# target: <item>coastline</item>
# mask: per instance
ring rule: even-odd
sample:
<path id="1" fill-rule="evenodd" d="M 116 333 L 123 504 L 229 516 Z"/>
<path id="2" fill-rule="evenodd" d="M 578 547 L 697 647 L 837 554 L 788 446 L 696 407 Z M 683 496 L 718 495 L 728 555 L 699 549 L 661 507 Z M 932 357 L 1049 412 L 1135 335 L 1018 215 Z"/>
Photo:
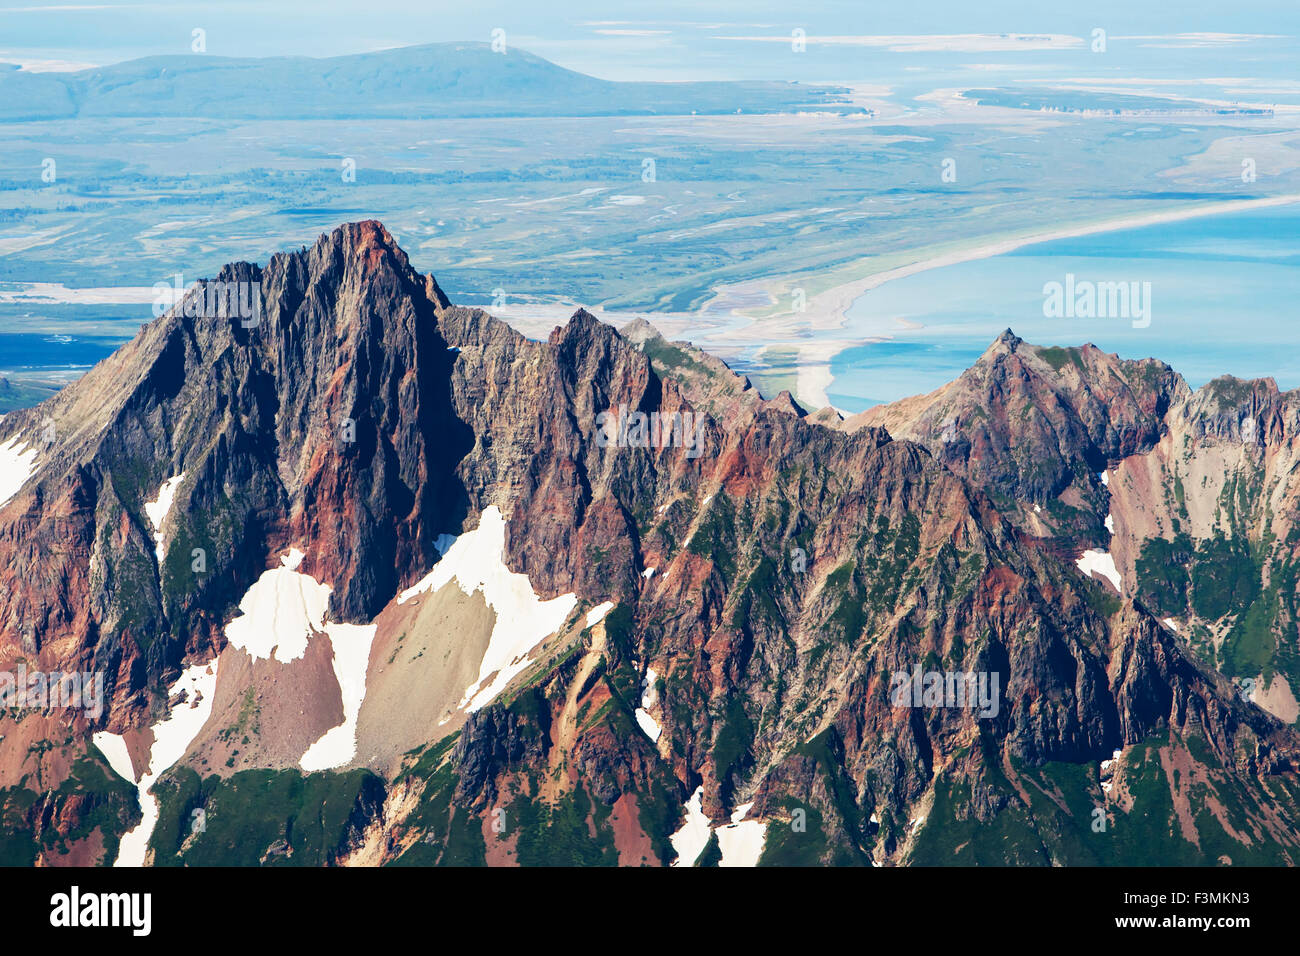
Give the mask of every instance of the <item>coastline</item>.
<path id="1" fill-rule="evenodd" d="M 806 313 L 757 320 L 744 331 L 752 333 L 761 329 L 770 334 L 790 334 L 797 329 L 805 333 L 810 326 L 819 331 L 841 330 L 847 323 L 847 311 L 860 296 L 889 282 L 934 269 L 998 256 L 1029 246 L 1060 240 L 1117 231 L 1122 231 L 1210 216 L 1300 203 L 1300 193 L 1249 200 L 1228 200 L 1174 210 L 1150 213 L 998 238 L 924 258 L 835 286 L 810 298 Z M 805 406 L 820 407 L 831 404 L 826 393 L 835 379 L 829 365 L 840 352 L 855 345 L 891 338 L 887 329 L 853 340 L 838 340 L 839 348 L 828 350 L 829 342 L 768 342 L 769 345 L 793 348 L 797 352 L 798 386 L 796 397 Z M 730 338 L 739 334 L 731 331 L 718 338 Z"/>
<path id="2" fill-rule="evenodd" d="M 847 311 L 860 296 L 889 282 L 939 268 L 998 256 L 1030 246 L 1059 240 L 1134 229 L 1204 217 L 1300 203 L 1300 193 L 1246 200 L 1226 200 L 1033 231 L 963 241 L 949 249 L 941 245 L 918 248 L 889 256 L 911 260 L 833 286 L 808 298 L 805 311 L 761 316 L 747 315 L 742 305 L 722 310 L 736 320 L 703 332 L 699 313 L 618 312 L 591 305 L 587 308 L 600 319 L 617 326 L 644 317 L 668 339 L 690 339 L 693 344 L 729 361 L 749 349 L 760 355 L 783 348 L 794 352 L 792 391 L 799 403 L 811 411 L 831 404 L 827 393 L 835 380 L 830 365 L 841 352 L 860 345 L 891 340 L 901 325 L 895 324 L 849 338 L 837 333 L 847 325 Z M 570 302 L 512 304 L 487 310 L 529 337 L 544 339 L 551 328 L 566 321 L 580 305 Z M 784 298 L 793 277 L 762 278 L 716 288 L 712 302 L 767 300 L 774 303 Z"/>

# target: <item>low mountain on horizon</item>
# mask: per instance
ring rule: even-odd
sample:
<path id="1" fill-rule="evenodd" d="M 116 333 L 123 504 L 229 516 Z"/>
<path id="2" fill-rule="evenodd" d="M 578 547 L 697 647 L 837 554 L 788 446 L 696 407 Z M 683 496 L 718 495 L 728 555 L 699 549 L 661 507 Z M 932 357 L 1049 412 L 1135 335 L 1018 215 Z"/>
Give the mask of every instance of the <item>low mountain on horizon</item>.
<path id="1" fill-rule="evenodd" d="M 490 117 L 725 114 L 818 111 L 866 113 L 849 102 L 848 88 L 759 81 L 625 82 L 603 80 L 559 66 L 529 52 L 511 47 L 501 54 L 482 42 L 444 42 L 327 58 L 300 57 L 236 58 L 204 54 L 155 56 L 67 73 L 28 73 L 11 64 L 0 64 L 0 122 L 106 117 L 172 117 L 218 119 L 413 119 Z"/>
<path id="2" fill-rule="evenodd" d="M 18 864 L 291 865 L 551 865 L 1295 864 L 1300 861 L 1300 733 L 1226 664 L 1240 625 L 1275 661 L 1249 677 L 1270 691 L 1294 648 L 1294 582 L 1280 541 L 1292 541 L 1293 395 L 1233 380 L 1193 394 L 1164 363 L 1025 344 L 1008 330 L 967 374 L 942 390 L 847 421 L 805 413 L 786 392 L 768 400 L 719 360 L 637 322 L 619 331 L 581 310 L 543 341 L 528 340 L 483 310 L 456 307 L 376 221 L 348 224 L 262 266 L 234 262 L 55 398 L 0 419 L 0 671 L 102 674 L 102 708 L 10 707 L 0 713 L 0 859 Z M 1182 592 L 1171 561 L 1140 556 L 1185 534 L 1197 561 Z M 213 289 L 259 289 L 257 320 L 210 306 Z M 1257 556 L 1264 584 L 1224 583 L 1236 552 Z"/>

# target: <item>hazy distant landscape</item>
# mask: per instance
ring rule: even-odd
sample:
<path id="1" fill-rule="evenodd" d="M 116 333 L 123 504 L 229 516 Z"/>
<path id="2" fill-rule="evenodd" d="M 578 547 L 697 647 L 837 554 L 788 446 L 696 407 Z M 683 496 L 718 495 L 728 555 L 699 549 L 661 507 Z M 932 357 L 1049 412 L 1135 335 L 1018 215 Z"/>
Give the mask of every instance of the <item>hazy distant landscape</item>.
<path id="1" fill-rule="evenodd" d="M 1221 99 L 1232 90 L 1133 79 L 1094 87 L 1073 76 L 1087 51 L 1063 53 L 1062 82 L 1017 86 L 1015 65 L 980 64 L 939 71 L 930 52 L 896 83 L 690 82 L 616 82 L 594 78 L 514 48 L 498 54 L 485 42 L 436 44 L 328 59 L 167 56 L 66 73 L 9 69 L 0 74 L 0 119 L 8 147 L 0 158 L 0 368 L 12 407 L 76 374 L 134 334 L 151 312 L 155 284 L 210 276 L 228 261 L 298 248 L 345 219 L 380 218 L 457 303 L 486 305 L 530 335 L 541 336 L 581 304 L 615 323 L 646 316 L 666 333 L 717 352 L 769 392 L 789 387 L 810 407 L 832 402 L 850 411 L 940 384 L 967 364 L 1002 326 L 1041 326 L 1041 278 L 1009 271 L 1004 289 L 979 304 L 962 300 L 958 277 L 911 280 L 934 308 L 898 308 L 889 284 L 853 295 L 854 284 L 986 255 L 981 250 L 1075 226 L 1087 229 L 1234 202 L 1300 195 L 1300 96 L 1283 82 L 1256 82 L 1250 102 Z M 1091 341 L 1138 357 L 1204 332 L 1212 297 L 1185 295 L 1176 269 L 1161 271 L 1159 320 L 1144 332 L 1096 322 L 1058 325 L 1061 341 Z M 1236 372 L 1265 375 L 1280 342 L 1265 335 Z M 925 342 L 935 311 L 967 320 L 936 343 Z M 1275 302 L 1294 295 L 1295 260 L 1266 252 L 1260 263 L 1290 267 Z M 1180 257 L 1189 280 L 1201 274 L 1196 255 L 1252 256 L 1216 247 Z M 1245 301 L 1257 330 L 1270 328 L 1266 293 Z M 1135 261 L 1164 255 L 1125 241 Z M 1300 384 L 1289 363 L 1276 371 L 1283 385 Z M 1193 240 L 1198 220 L 1178 233 Z"/>

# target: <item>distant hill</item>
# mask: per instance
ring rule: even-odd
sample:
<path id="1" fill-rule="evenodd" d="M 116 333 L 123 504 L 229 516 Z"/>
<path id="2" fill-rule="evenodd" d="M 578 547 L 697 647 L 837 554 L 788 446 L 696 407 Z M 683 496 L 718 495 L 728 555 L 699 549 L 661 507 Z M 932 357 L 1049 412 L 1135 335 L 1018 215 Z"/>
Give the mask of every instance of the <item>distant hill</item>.
<path id="1" fill-rule="evenodd" d="M 85 117 L 195 117 L 233 119 L 445 118 L 464 117 L 715 114 L 817 110 L 864 113 L 847 103 L 847 88 L 771 82 L 618 82 L 603 80 L 561 67 L 520 49 L 495 54 L 487 43 L 440 43 L 323 59 L 303 57 L 229 58 L 201 54 L 152 57 L 70 73 L 26 73 L 9 64 L 0 64 L 0 122 Z"/>

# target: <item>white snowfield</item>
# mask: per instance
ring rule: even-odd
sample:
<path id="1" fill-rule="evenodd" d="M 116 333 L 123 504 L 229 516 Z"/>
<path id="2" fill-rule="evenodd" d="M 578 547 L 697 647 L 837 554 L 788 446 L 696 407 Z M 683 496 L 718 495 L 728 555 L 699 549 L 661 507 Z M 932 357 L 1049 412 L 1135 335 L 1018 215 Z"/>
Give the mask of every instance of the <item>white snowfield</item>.
<path id="1" fill-rule="evenodd" d="M 1077 566 L 1085 575 L 1090 575 L 1094 572 L 1101 575 L 1111 582 L 1119 593 L 1123 594 L 1122 580 L 1114 561 L 1113 555 L 1109 552 L 1096 549 L 1090 549 L 1083 552 L 1076 561 Z M 1113 516 L 1109 512 L 1105 519 L 1105 527 L 1109 533 L 1114 534 Z M 1103 485 L 1108 487 L 1109 481 L 1108 471 L 1104 471 L 1098 475 Z"/>
<path id="2" fill-rule="evenodd" d="M 638 707 L 635 711 L 635 715 L 636 721 L 639 727 L 653 743 L 657 743 L 662 731 L 662 729 L 654 717 L 650 715 L 646 709 Z"/>
<path id="3" fill-rule="evenodd" d="M 144 503 L 145 511 L 155 531 L 156 553 L 159 565 L 163 563 L 166 551 L 162 526 L 174 503 L 176 492 L 185 478 L 184 472 L 166 481 L 159 490 L 158 497 L 155 501 Z"/>
<path id="4" fill-rule="evenodd" d="M 324 631 L 324 619 L 332 589 L 297 571 L 305 555 L 296 549 L 281 559 L 283 566 L 265 571 L 240 602 L 241 615 L 228 624 L 225 631 L 229 644 L 247 652 L 255 661 L 264 658 L 286 663 L 303 657 L 311 634 Z"/>
<path id="5" fill-rule="evenodd" d="M 328 623 L 326 619 L 332 588 L 297 570 L 306 555 L 293 548 L 281 559 L 282 567 L 266 571 L 240 601 L 243 614 L 225 628 L 229 644 L 245 651 L 255 660 L 265 658 L 287 663 L 302 657 L 312 635 L 322 635 L 331 642 L 332 666 L 342 697 L 345 720 L 314 742 L 299 760 L 301 768 L 309 772 L 345 766 L 355 758 L 357 718 L 365 695 L 369 655 L 378 626 Z"/>
<path id="6" fill-rule="evenodd" d="M 184 670 L 179 679 L 167 690 L 170 697 L 187 690 L 187 699 L 173 708 L 167 717 L 152 726 L 154 737 L 147 766 L 137 785 L 142 817 L 141 823 L 121 838 L 115 867 L 139 867 L 144 865 L 149 841 L 159 818 L 160 808 L 157 800 L 149 791 L 155 781 L 182 757 L 210 715 L 217 681 L 218 661 L 214 658 L 211 662 L 192 666 Z M 125 744 L 122 736 L 104 732 L 93 734 L 93 742 L 104 754 L 113 769 L 129 782 L 136 783 Z"/>
<path id="7" fill-rule="evenodd" d="M 1103 773 L 1107 771 L 1115 762 L 1119 760 L 1122 754 L 1122 749 L 1115 749 L 1111 758 L 1100 762 L 1100 771 Z"/>
<path id="8" fill-rule="evenodd" d="M 597 606 L 588 612 L 586 616 L 586 627 L 592 627 L 604 619 L 609 612 L 615 606 L 614 602 L 607 601 Z"/>
<path id="9" fill-rule="evenodd" d="M 647 668 L 640 705 L 635 711 L 635 717 L 638 725 L 651 741 L 657 743 L 663 729 L 648 711 L 656 706 L 658 701 L 656 685 L 657 676 L 653 668 Z"/>
<path id="10" fill-rule="evenodd" d="M 4 505 L 18 493 L 36 471 L 37 450 L 19 442 L 21 436 L 14 436 L 0 446 L 0 506 Z"/>
<path id="11" fill-rule="evenodd" d="M 132 784 L 136 783 L 135 775 L 130 756 L 123 737 L 119 735 L 103 732 L 97 732 L 91 737 L 94 743 L 107 759 L 111 767 L 118 775 Z"/>
<path id="12" fill-rule="evenodd" d="M 695 792 L 685 805 L 686 817 L 682 827 L 669 838 L 678 856 L 671 865 L 689 867 L 693 866 L 709 842 L 711 832 L 716 832 L 721 853 L 720 867 L 756 867 L 763 851 L 767 824 L 758 821 L 745 821 L 745 817 L 753 806 L 752 802 L 737 807 L 731 815 L 731 822 L 714 829 L 702 810 L 702 785 Z"/>
<path id="13" fill-rule="evenodd" d="M 326 619 L 332 588 L 297 570 L 306 556 L 295 548 L 281 558 L 281 567 L 267 570 L 247 592 L 240 604 L 241 615 L 226 626 L 228 644 L 248 653 L 252 660 L 265 659 L 288 663 L 303 657 L 311 637 L 320 634 L 331 643 L 332 667 L 343 699 L 344 721 L 313 743 L 300 759 L 300 766 L 308 772 L 344 766 L 355 758 L 357 720 L 365 694 L 369 654 L 378 626 L 328 623 Z"/>
<path id="14" fill-rule="evenodd" d="M 1076 562 L 1077 566 L 1086 574 L 1098 573 L 1113 583 L 1116 589 L 1122 594 L 1122 586 L 1121 577 L 1115 565 L 1113 556 L 1108 552 L 1091 549 L 1083 552 Z"/>
<path id="15" fill-rule="evenodd" d="M 758 821 L 745 821 L 745 817 L 753 806 L 752 802 L 736 807 L 731 816 L 731 823 L 716 829 L 722 858 L 719 864 L 722 867 L 756 867 L 763 851 L 765 839 L 766 824 Z"/>
<path id="16" fill-rule="evenodd" d="M 309 748 L 300 759 L 302 769 L 309 772 L 341 767 L 351 762 L 356 756 L 356 734 L 359 712 L 365 696 L 369 655 L 378 625 L 326 624 L 325 630 L 331 642 L 333 669 L 341 691 L 344 711 L 344 722 L 328 731 Z"/>
<path id="17" fill-rule="evenodd" d="M 709 842 L 710 834 L 710 820 L 702 813 L 702 785 L 694 793 L 685 805 L 686 818 L 681 828 L 670 837 L 670 841 L 678 856 L 671 865 L 676 866 L 692 867 Z"/>
<path id="18" fill-rule="evenodd" d="M 578 602 L 572 592 L 544 602 L 534 591 L 526 574 L 511 572 L 505 563 L 505 518 L 495 504 L 483 510 L 477 529 L 454 537 L 444 534 L 436 544 L 443 557 L 426 577 L 399 597 L 401 605 L 422 593 L 435 592 L 453 580 L 467 596 L 479 591 L 496 616 L 492 631 L 476 682 L 468 687 L 458 707 L 473 713 L 491 701 L 532 662 L 529 655 L 544 639 L 560 629 Z"/>

